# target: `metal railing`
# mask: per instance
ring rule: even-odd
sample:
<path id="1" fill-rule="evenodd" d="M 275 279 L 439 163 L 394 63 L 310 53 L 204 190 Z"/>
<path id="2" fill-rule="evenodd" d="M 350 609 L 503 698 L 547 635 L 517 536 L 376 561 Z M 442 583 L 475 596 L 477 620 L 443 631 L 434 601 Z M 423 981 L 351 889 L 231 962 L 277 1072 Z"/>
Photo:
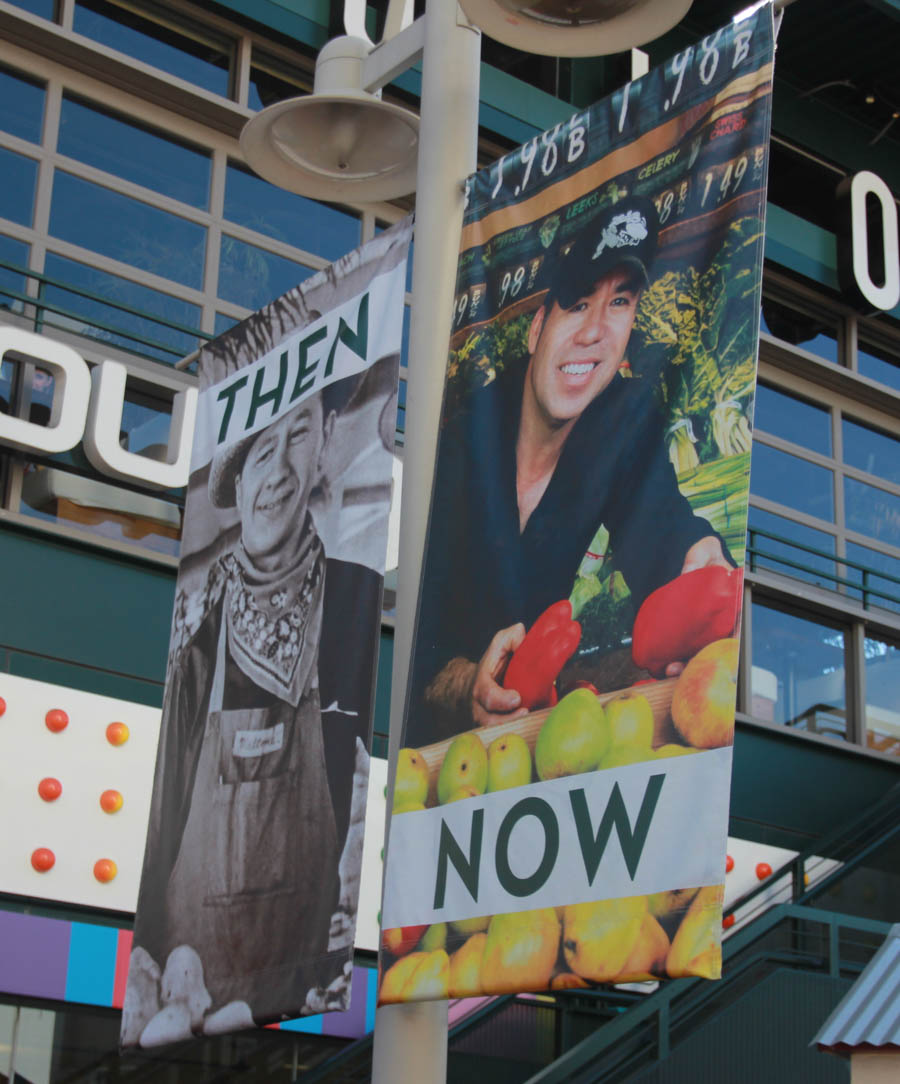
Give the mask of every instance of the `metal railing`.
<path id="1" fill-rule="evenodd" d="M 33 323 L 35 331 L 39 333 L 43 330 L 46 313 L 51 313 L 79 323 L 86 328 L 94 328 L 125 339 L 134 344 L 131 351 L 160 360 L 155 354 L 148 354 L 138 347 L 146 347 L 172 357 L 172 365 L 188 352 L 153 337 L 47 300 L 45 295 L 48 287 L 56 288 L 149 322 L 163 329 L 186 335 L 196 340 L 209 341 L 214 335 L 145 310 L 69 282 L 63 281 L 5 260 L 0 260 L 0 269 L 38 282 L 37 296 L 0 284 L 0 297 L 10 298 L 34 309 Z"/>
<path id="2" fill-rule="evenodd" d="M 835 592 L 842 588 L 861 594 L 863 607 L 868 609 L 875 605 L 892 605 L 900 607 L 900 589 L 894 592 L 873 586 L 871 582 L 872 577 L 900 586 L 900 576 L 876 569 L 861 562 L 801 543 L 763 529 L 750 527 L 748 533 L 746 564 L 751 571 L 756 571 L 760 560 L 770 561 L 805 575 L 825 580 Z M 760 547 L 759 538 L 790 547 L 800 555 L 806 554 L 827 560 L 833 566 L 833 571 L 817 567 L 786 555 L 771 552 Z M 837 569 L 841 567 L 861 573 L 858 581 L 841 574 Z"/>

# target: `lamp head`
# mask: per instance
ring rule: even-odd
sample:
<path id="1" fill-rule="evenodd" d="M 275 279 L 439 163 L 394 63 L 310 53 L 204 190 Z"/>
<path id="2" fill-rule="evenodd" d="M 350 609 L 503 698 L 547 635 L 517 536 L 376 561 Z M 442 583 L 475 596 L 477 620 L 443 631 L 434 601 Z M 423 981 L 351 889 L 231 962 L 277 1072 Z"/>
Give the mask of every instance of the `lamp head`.
<path id="1" fill-rule="evenodd" d="M 415 190 L 419 118 L 404 108 L 381 101 L 380 97 L 362 90 L 363 65 L 370 46 L 359 38 L 344 37 L 331 40 L 318 55 L 313 94 L 276 103 L 261 111 L 245 125 L 239 142 L 248 164 L 261 176 L 275 185 L 308 197 L 329 200 L 362 200 L 368 202 L 395 199 Z"/>
<path id="2" fill-rule="evenodd" d="M 692 0 L 459 0 L 469 19 L 491 37 L 520 50 L 550 56 L 596 56 L 623 52 L 660 36 L 677 23 L 689 9 Z"/>

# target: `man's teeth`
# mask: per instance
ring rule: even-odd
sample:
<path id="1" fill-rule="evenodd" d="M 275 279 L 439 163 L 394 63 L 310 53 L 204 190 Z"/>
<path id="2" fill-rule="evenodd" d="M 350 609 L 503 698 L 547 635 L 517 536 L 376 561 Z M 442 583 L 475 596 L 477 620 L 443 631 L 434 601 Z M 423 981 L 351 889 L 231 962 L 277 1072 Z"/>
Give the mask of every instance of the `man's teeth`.
<path id="1" fill-rule="evenodd" d="M 561 367 L 564 374 L 571 375 L 583 375 L 588 373 L 595 367 L 593 363 L 567 363 Z"/>

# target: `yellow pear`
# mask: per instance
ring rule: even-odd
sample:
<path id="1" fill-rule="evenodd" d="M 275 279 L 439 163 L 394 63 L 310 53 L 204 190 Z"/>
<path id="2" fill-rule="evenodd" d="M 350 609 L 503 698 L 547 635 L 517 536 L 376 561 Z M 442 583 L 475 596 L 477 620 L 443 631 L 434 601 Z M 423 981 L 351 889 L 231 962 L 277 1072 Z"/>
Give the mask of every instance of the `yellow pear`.
<path id="1" fill-rule="evenodd" d="M 582 977 L 595 982 L 612 982 L 620 972 L 635 947 L 647 910 L 646 896 L 592 902 L 567 906 L 565 910 L 563 945 L 566 960 L 571 970 Z"/>
<path id="2" fill-rule="evenodd" d="M 655 751 L 656 756 L 660 758 L 674 757 L 693 754 L 697 751 L 691 747 L 673 743 L 668 743 L 658 747 Z"/>
<path id="3" fill-rule="evenodd" d="M 666 919 L 670 917 L 680 918 L 686 910 L 699 890 L 694 886 L 693 888 L 676 889 L 654 893 L 648 896 L 648 905 L 651 914 L 658 919 Z"/>
<path id="4" fill-rule="evenodd" d="M 406 1002 L 414 1001 L 447 999 L 449 991 L 449 956 L 442 948 L 425 954 L 425 959 L 413 972 L 407 980 L 402 991 L 402 1000 Z"/>
<path id="5" fill-rule="evenodd" d="M 412 807 L 423 807 L 427 797 L 429 781 L 429 772 L 427 764 L 422 756 L 417 750 L 409 748 L 400 748 L 398 757 L 393 796 L 393 812 L 408 811 Z"/>
<path id="6" fill-rule="evenodd" d="M 724 884 L 700 888 L 677 929 L 666 962 L 666 970 L 671 977 L 701 974 L 705 977 L 718 977 L 721 970 L 721 924 Z"/>
<path id="7" fill-rule="evenodd" d="M 450 958 L 449 996 L 455 998 L 479 996 L 484 992 L 481 979 L 481 969 L 487 935 L 482 932 L 471 935 L 464 943 Z"/>
<path id="8" fill-rule="evenodd" d="M 598 767 L 602 770 L 620 767 L 655 759 L 655 755 L 649 745 L 645 747 L 631 746 L 617 746 L 610 748 L 600 761 Z"/>
<path id="9" fill-rule="evenodd" d="M 560 926 L 553 908 L 497 915 L 492 917 L 487 933 L 481 972 L 481 978 L 484 992 L 494 994 L 522 991 L 537 991 L 547 989 L 558 958 Z"/>
<path id="10" fill-rule="evenodd" d="M 660 922 L 649 912 L 644 918 L 636 944 L 622 968 L 618 981 L 648 981 L 656 978 L 663 972 L 670 945 L 669 939 Z"/>
<path id="11" fill-rule="evenodd" d="M 496 738 L 488 747 L 488 773 L 487 792 L 494 792 L 524 785 L 531 782 L 532 768 L 531 755 L 527 742 L 517 733 L 509 733 Z"/>
<path id="12" fill-rule="evenodd" d="M 483 932 L 487 930 L 490 922 L 491 916 L 487 915 L 468 919 L 451 920 L 450 924 L 454 931 L 460 935 L 467 936 L 474 933 Z"/>
<path id="13" fill-rule="evenodd" d="M 605 709 L 610 731 L 610 746 L 634 746 L 645 749 L 651 746 L 654 735 L 654 716 L 648 700 L 644 695 L 636 693 L 628 693 L 606 704 Z"/>
<path id="14" fill-rule="evenodd" d="M 473 732 L 466 732 L 454 738 L 446 752 L 440 769 L 437 786 L 439 804 L 445 804 L 459 796 L 466 797 L 483 794 L 487 785 L 488 763 L 487 752 L 479 737 Z M 471 792 L 459 795 L 463 788 L 472 788 Z"/>
<path id="15" fill-rule="evenodd" d="M 430 952 L 440 949 L 446 949 L 447 931 L 447 923 L 442 922 L 430 925 L 423 935 L 419 943 L 422 950 Z"/>
<path id="16" fill-rule="evenodd" d="M 416 969 L 424 960 L 428 954 L 424 952 L 413 952 L 400 959 L 383 974 L 378 995 L 378 1004 L 386 1004 L 404 1001 L 403 990 L 407 981 Z"/>

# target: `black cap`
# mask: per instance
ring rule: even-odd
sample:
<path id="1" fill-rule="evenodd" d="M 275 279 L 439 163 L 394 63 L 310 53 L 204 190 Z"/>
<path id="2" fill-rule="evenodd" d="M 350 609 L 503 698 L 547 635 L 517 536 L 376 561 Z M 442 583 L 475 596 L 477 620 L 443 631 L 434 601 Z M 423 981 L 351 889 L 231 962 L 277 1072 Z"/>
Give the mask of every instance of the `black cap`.
<path id="1" fill-rule="evenodd" d="M 642 286 L 649 285 L 649 270 L 656 254 L 658 225 L 655 207 L 650 200 L 637 197 L 622 200 L 602 211 L 581 228 L 574 241 L 560 249 L 555 260 L 548 262 L 546 280 L 548 291 L 544 304 L 549 306 L 555 301 L 563 308 L 568 308 L 592 289 L 603 276 L 620 266 L 633 267 L 639 276 Z"/>

